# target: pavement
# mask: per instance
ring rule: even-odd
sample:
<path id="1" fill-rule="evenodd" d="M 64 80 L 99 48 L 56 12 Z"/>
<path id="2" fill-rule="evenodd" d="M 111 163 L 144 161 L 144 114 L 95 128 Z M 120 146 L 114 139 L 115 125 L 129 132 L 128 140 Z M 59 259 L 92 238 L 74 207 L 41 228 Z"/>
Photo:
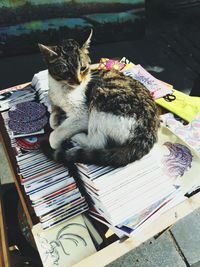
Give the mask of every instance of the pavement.
<path id="1" fill-rule="evenodd" d="M 198 209 L 193 212 L 184 218 L 179 221 L 168 230 L 162 234 L 147 241 L 141 245 L 118 259 L 107 266 L 108 267 L 190 267 L 200 267 L 200 209 Z"/>

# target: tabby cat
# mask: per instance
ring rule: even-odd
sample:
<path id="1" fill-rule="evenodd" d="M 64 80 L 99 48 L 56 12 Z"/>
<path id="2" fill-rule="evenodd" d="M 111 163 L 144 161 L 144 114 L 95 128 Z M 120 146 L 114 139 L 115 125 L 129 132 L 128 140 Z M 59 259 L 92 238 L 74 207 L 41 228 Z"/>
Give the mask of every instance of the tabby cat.
<path id="1" fill-rule="evenodd" d="M 91 71 L 90 61 L 88 49 L 90 44 L 92 31 L 84 44 L 80 46 L 74 39 L 69 39 L 56 46 L 47 46 L 39 44 L 40 49 L 48 66 L 49 78 L 49 95 L 52 105 L 52 112 L 50 116 L 50 125 L 53 130 L 49 139 L 50 144 L 49 149 L 45 149 L 45 153 L 56 161 L 67 166 L 68 163 L 79 163 L 103 165 L 118 166 L 123 166 L 141 158 L 150 151 L 157 139 L 157 132 L 159 125 L 159 119 L 156 110 L 156 105 L 149 92 L 141 83 L 116 71 L 101 70 L 94 72 Z M 66 119 L 59 125 L 59 119 L 61 111 L 66 113 Z M 79 145 L 74 147 L 71 144 L 75 142 Z M 67 140 L 68 147 L 62 145 Z"/>

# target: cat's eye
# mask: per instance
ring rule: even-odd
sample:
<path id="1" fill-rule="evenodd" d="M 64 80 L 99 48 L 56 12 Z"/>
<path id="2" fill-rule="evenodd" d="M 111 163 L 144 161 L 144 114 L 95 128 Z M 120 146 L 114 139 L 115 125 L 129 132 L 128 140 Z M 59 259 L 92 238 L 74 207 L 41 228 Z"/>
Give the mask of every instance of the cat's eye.
<path id="1" fill-rule="evenodd" d="M 82 66 L 80 70 L 82 72 L 86 71 L 87 70 L 87 66 Z"/>

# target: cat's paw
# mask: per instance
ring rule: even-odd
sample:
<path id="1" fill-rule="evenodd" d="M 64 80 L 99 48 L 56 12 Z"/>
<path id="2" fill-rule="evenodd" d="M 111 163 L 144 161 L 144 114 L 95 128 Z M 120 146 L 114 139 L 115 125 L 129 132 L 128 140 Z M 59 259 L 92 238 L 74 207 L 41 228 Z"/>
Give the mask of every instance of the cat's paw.
<path id="1" fill-rule="evenodd" d="M 52 112 L 50 116 L 49 122 L 50 126 L 52 129 L 56 129 L 59 125 L 60 124 L 59 117 L 59 113 L 56 112 Z"/>
<path id="2" fill-rule="evenodd" d="M 49 137 L 49 141 L 51 148 L 56 149 L 58 149 L 59 148 L 61 143 L 56 133 L 56 131 L 55 131 L 51 132 L 51 133 Z"/>
<path id="3" fill-rule="evenodd" d="M 65 139 L 67 140 L 64 140 L 61 144 L 62 149 L 67 150 L 68 150 L 74 147 L 74 143 L 69 139 Z"/>

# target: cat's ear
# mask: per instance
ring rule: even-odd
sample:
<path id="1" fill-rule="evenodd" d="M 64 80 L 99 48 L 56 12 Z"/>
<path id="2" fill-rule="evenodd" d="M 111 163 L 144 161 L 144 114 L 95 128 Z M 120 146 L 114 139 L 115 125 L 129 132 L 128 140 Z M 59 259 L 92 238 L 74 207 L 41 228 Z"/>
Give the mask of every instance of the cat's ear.
<path id="1" fill-rule="evenodd" d="M 81 48 L 84 53 L 88 54 L 89 53 L 88 48 L 90 47 L 91 39 L 93 33 L 93 29 L 91 29 L 90 34 L 86 41 L 85 42 L 82 46 L 82 48 Z"/>
<path id="2" fill-rule="evenodd" d="M 40 50 L 42 54 L 45 58 L 46 59 L 47 59 L 53 56 L 58 56 L 58 54 L 54 51 L 56 50 L 56 46 L 46 46 L 42 44 L 38 44 Z"/>

